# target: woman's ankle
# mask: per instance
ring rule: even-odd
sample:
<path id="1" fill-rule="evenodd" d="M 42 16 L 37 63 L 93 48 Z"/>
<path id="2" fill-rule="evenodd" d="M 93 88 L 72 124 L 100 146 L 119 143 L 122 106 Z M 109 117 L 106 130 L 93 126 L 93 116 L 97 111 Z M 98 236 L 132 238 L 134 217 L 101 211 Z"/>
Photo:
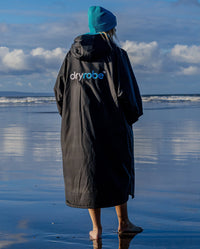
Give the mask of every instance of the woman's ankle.
<path id="1" fill-rule="evenodd" d="M 101 231 L 102 233 L 102 226 L 98 226 L 97 228 L 97 226 L 93 226 L 93 231 Z"/>
<path id="2" fill-rule="evenodd" d="M 127 218 L 123 218 L 125 219 L 120 219 L 119 222 L 118 230 L 122 230 L 126 228 L 128 225 L 129 227 L 130 222 L 131 223 L 129 219 Z"/>
<path id="3" fill-rule="evenodd" d="M 144 230 L 140 227 L 135 225 L 131 222 L 128 220 L 129 221 L 125 221 L 119 224 L 118 231 L 120 233 L 124 233 L 124 232 L 128 233 L 126 232 L 133 233 L 139 233 L 143 231 Z"/>

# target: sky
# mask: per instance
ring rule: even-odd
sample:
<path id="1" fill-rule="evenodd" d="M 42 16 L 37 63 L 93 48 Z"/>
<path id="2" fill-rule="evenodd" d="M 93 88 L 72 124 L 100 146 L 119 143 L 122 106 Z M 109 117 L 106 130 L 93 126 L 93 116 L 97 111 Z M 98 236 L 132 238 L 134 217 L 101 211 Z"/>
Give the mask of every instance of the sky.
<path id="1" fill-rule="evenodd" d="M 142 94 L 185 94 L 200 93 L 200 1 L 196 0 L 108 0 L 94 1 L 86 0 L 82 1 L 70 0 L 36 0 L 32 1 L 26 0 L 0 0 L 0 91 L 46 92 L 52 92 L 58 72 L 63 60 L 75 37 L 89 31 L 88 27 L 87 12 L 89 7 L 93 5 L 99 5 L 112 11 L 117 17 L 117 35 L 121 47 L 127 51 L 139 86 Z"/>

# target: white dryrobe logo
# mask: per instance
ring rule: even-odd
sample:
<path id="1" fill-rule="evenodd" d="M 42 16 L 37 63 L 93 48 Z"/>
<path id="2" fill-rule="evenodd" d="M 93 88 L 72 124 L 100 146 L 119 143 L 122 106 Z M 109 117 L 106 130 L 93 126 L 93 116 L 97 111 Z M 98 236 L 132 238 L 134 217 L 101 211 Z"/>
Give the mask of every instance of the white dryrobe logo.
<path id="1" fill-rule="evenodd" d="M 97 73 L 93 71 L 90 73 L 78 73 L 74 72 L 70 74 L 70 79 L 72 80 L 76 80 L 81 81 L 83 79 L 103 79 L 104 77 L 104 73 L 106 72 L 102 73 Z"/>

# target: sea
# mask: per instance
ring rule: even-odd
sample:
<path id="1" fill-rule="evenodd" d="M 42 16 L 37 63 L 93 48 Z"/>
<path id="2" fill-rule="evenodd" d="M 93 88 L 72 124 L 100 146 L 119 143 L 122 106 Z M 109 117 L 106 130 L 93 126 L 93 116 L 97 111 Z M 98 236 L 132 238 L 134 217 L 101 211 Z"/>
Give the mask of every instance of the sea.
<path id="1" fill-rule="evenodd" d="M 17 106 L 18 105 L 28 105 L 41 104 L 39 105 L 46 104 L 51 104 L 55 102 L 55 99 L 53 93 L 37 93 L 17 92 L 0 92 L 0 106 L 13 105 Z M 142 97 L 143 103 L 157 103 L 162 104 L 166 103 L 171 104 L 178 104 L 185 103 L 183 104 L 199 103 L 200 101 L 200 94 L 166 94 L 164 95 L 161 94 L 157 95 L 143 95 Z"/>
<path id="2" fill-rule="evenodd" d="M 120 238 L 117 233 L 117 220 L 114 207 L 102 209 L 102 217 L 103 233 L 101 241 L 90 241 L 88 234 L 92 226 L 87 210 L 72 208 L 65 205 L 64 186 L 62 167 L 62 158 L 60 144 L 60 133 L 61 119 L 58 113 L 53 93 L 0 92 L 0 248 L 12 249 L 25 248 L 33 249 L 38 248 L 74 249 L 80 248 L 159 249 L 199 249 L 200 239 L 200 94 L 187 94 L 143 95 L 144 115 L 133 125 L 134 139 L 135 171 L 136 176 L 135 187 L 135 198 L 128 201 L 128 208 L 130 220 L 135 224 L 143 227 L 143 232 L 131 238 Z"/>

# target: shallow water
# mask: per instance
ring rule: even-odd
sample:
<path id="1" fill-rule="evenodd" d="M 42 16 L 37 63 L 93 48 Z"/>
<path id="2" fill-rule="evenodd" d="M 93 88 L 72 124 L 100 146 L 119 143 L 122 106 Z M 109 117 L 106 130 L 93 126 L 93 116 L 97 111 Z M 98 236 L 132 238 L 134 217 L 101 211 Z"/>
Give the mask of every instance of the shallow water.
<path id="1" fill-rule="evenodd" d="M 0 232 L 0 248 L 30 248 L 93 248 L 93 243 L 89 240 L 88 231 L 92 228 L 87 210 L 70 208 L 65 205 L 64 188 L 60 144 L 60 119 L 56 109 L 55 103 L 38 104 L 17 106 L 0 106 Z M 144 231 L 133 238 L 129 247 L 134 249 L 199 248 L 200 240 L 200 151 L 200 107 L 199 103 L 144 103 L 144 115 L 134 127 L 135 141 L 136 176 L 136 198 L 129 201 L 129 210 L 130 216 L 135 223 L 143 227 Z M 107 208 L 102 210 L 102 221 L 104 229 L 103 233 L 102 244 L 95 248 L 118 248 L 121 242 L 121 248 L 128 248 L 128 240 L 119 241 L 117 233 L 117 221 L 114 208 Z"/>

